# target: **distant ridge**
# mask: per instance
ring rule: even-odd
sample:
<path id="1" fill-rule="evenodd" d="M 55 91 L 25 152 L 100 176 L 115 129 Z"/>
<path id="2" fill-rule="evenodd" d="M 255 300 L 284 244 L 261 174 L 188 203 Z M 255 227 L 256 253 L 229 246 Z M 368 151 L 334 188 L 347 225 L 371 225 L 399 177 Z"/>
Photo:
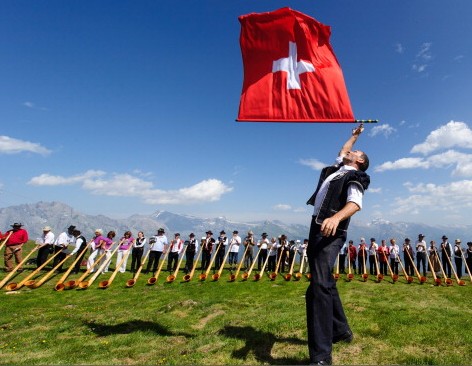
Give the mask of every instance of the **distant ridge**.
<path id="1" fill-rule="evenodd" d="M 279 220 L 271 220 L 241 223 L 229 220 L 224 217 L 208 218 L 201 218 L 189 215 L 172 213 L 168 211 L 157 211 L 149 215 L 133 215 L 125 219 L 113 219 L 103 215 L 88 215 L 80 212 L 68 205 L 60 202 L 37 202 L 39 203 L 17 205 L 0 209 L 0 231 L 5 232 L 13 222 L 22 222 L 28 231 L 32 240 L 41 235 L 41 229 L 47 225 L 51 226 L 55 234 L 59 234 L 72 224 L 82 231 L 87 238 L 91 237 L 95 229 L 114 230 L 121 236 L 126 230 L 131 230 L 135 236 L 138 231 L 143 231 L 147 237 L 153 235 L 159 227 L 163 227 L 169 237 L 177 231 L 185 237 L 192 232 L 199 238 L 209 229 L 217 236 L 223 228 L 229 236 L 233 230 L 238 230 L 241 236 L 245 236 L 248 230 L 252 230 L 258 238 L 263 231 L 276 237 L 283 233 L 287 235 L 289 239 L 303 239 L 308 237 L 309 229 L 308 225 L 292 224 L 287 224 Z M 447 235 L 452 242 L 455 238 L 460 238 L 464 244 L 468 241 L 472 241 L 472 225 L 452 226 L 443 226 L 401 222 L 394 223 L 381 219 L 377 219 L 370 222 L 363 222 L 357 221 L 354 216 L 348 232 L 348 239 L 352 239 L 357 245 L 360 237 L 365 237 L 368 241 L 372 236 L 378 241 L 395 237 L 400 244 L 408 236 L 414 243 L 419 233 L 425 234 L 428 244 L 431 239 L 440 242 L 441 235 Z"/>

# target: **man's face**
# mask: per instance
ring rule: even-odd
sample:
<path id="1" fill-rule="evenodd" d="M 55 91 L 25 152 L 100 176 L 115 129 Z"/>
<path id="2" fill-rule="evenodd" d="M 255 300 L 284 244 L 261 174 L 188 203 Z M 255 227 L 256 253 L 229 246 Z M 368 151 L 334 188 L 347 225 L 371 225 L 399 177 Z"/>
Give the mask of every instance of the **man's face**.
<path id="1" fill-rule="evenodd" d="M 343 158 L 343 163 L 346 165 L 352 164 L 360 162 L 364 162 L 362 158 L 363 152 L 358 150 L 353 150 L 355 151 L 348 151 L 344 157 Z"/>

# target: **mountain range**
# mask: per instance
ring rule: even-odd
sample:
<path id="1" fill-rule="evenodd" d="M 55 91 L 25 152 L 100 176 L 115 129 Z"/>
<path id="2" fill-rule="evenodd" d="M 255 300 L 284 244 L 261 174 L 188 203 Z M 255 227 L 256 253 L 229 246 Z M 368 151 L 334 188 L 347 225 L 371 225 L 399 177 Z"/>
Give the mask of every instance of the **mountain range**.
<path id="1" fill-rule="evenodd" d="M 0 209 L 0 231 L 6 231 L 15 222 L 21 222 L 27 229 L 31 240 L 41 236 L 43 227 L 47 225 L 53 227 L 53 232 L 57 235 L 71 225 L 75 225 L 88 238 L 93 234 L 95 229 L 101 228 L 106 232 L 114 229 L 119 237 L 129 229 L 135 236 L 138 231 L 143 231 L 146 236 L 154 235 L 158 228 L 164 228 L 168 237 L 172 237 L 173 233 L 179 232 L 185 238 L 193 231 L 198 239 L 204 236 L 206 231 L 211 230 L 217 237 L 221 230 L 225 230 L 227 235 L 231 234 L 233 230 L 238 230 L 241 237 L 245 236 L 248 230 L 252 230 L 257 238 L 264 232 L 276 237 L 285 233 L 289 239 L 303 239 L 308 237 L 309 229 L 308 225 L 294 224 L 287 224 L 278 220 L 255 221 L 246 223 L 231 221 L 224 217 L 208 218 L 203 218 L 166 211 L 157 211 L 149 215 L 133 215 L 124 219 L 113 219 L 103 215 L 88 215 L 77 211 L 66 204 L 59 202 L 40 202 L 32 204 L 23 204 Z M 367 222 L 362 222 L 354 218 L 350 224 L 348 238 L 358 243 L 360 237 L 365 237 L 367 241 L 372 237 L 376 238 L 378 243 L 382 239 L 397 238 L 397 242 L 403 242 L 404 238 L 408 237 L 414 242 L 420 232 L 426 236 L 425 241 L 434 240 L 438 243 L 444 234 L 452 241 L 456 238 L 461 238 L 464 244 L 468 241 L 472 241 L 472 225 L 442 226 L 418 223 L 390 222 L 382 219 L 378 219 Z"/>

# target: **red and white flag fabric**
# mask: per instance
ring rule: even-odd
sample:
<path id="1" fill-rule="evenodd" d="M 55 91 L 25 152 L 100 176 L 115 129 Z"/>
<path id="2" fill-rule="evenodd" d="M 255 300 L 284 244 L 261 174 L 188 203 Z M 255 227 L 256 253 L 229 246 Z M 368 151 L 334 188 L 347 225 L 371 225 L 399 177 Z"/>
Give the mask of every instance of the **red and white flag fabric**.
<path id="1" fill-rule="evenodd" d="M 354 118 L 344 80 L 341 68 L 330 44 L 331 29 L 313 18 L 289 8 L 282 8 L 276 11 L 261 13 L 253 13 L 240 16 L 241 30 L 240 41 L 244 70 L 244 79 L 237 121 L 280 122 L 353 122 Z"/>

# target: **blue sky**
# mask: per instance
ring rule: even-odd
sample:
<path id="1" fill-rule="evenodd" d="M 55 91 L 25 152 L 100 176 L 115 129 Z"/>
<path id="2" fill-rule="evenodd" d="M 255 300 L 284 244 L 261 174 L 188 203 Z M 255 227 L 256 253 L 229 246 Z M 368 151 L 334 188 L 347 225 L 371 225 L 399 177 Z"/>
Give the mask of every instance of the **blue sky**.
<path id="1" fill-rule="evenodd" d="M 472 1 L 413 0 L 265 1 L 178 0 L 166 1 L 1 1 L 0 5 L 0 164 L 0 207 L 43 201 L 62 201 L 85 213 L 121 217 L 163 210 L 203 217 L 223 216 L 236 221 L 278 219 L 291 223 L 309 224 L 312 209 L 304 204 L 314 188 L 321 165 L 331 163 L 354 126 L 347 124 L 236 123 L 243 74 L 239 40 L 239 15 L 273 10 L 286 6 L 305 13 L 332 27 L 331 43 L 340 62 L 356 119 L 380 119 L 380 123 L 367 126 L 356 147 L 369 153 L 372 187 L 366 192 L 364 208 L 354 219 L 366 222 L 376 218 L 432 224 L 467 224 L 472 203 L 472 41 Z"/>

